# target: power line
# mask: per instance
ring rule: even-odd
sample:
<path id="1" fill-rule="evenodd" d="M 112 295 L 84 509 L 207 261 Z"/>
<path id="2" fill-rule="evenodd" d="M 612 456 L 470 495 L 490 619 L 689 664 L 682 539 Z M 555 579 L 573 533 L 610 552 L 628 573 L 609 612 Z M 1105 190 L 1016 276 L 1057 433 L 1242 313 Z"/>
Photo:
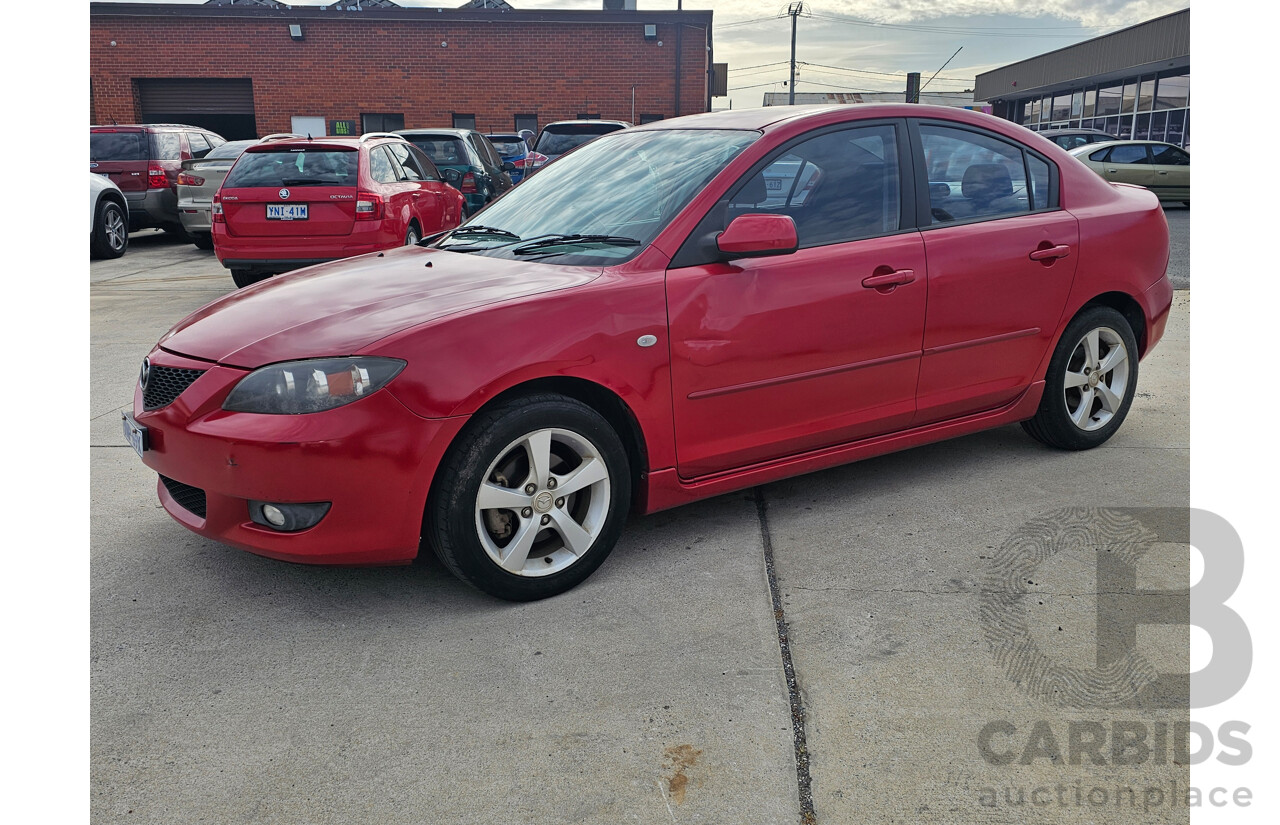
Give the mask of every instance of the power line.
<path id="1" fill-rule="evenodd" d="M 863 70 L 834 66 L 823 64 L 810 63 L 805 61 L 798 61 L 799 65 L 818 67 L 848 72 L 896 77 L 905 77 L 906 72 L 881 72 L 870 70 Z M 966 83 L 972 83 L 975 78 L 961 78 L 941 77 L 937 79 Z"/>
<path id="2" fill-rule="evenodd" d="M 776 15 L 770 17 L 760 18 L 723 24 L 713 26 L 713 29 L 723 29 L 736 27 L 778 19 L 787 15 Z"/>
<path id="3" fill-rule="evenodd" d="M 1035 38 L 1071 38 L 1078 39 L 1084 35 L 1083 31 L 1079 34 L 1041 34 L 1023 31 L 1019 32 L 985 30 L 977 28 L 946 27 L 938 26 L 922 26 L 903 24 L 882 23 L 814 14 L 812 18 L 848 25 L 885 29 L 891 29 L 932 33 L 959 34 L 980 37 Z"/>

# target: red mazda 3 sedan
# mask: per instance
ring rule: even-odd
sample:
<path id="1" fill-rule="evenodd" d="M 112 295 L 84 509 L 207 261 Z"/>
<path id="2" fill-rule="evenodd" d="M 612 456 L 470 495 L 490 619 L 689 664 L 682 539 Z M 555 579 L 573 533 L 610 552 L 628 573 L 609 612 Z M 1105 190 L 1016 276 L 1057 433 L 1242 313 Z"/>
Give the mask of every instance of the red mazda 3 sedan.
<path id="1" fill-rule="evenodd" d="M 1106 183 L 1054 144 L 1012 123 L 971 112 L 915 104 L 743 110 L 673 119 L 605 135 L 552 163 L 468 223 L 434 242 L 307 268 L 218 299 L 177 324 L 147 356 L 124 429 L 145 463 L 159 474 L 159 499 L 175 520 L 201 535 L 281 560 L 346 564 L 406 564 L 427 544 L 462 580 L 504 599 L 529 600 L 556 594 L 579 583 L 607 558 L 629 510 L 644 513 L 838 464 L 1015 422 L 1049 446 L 1077 451 L 1102 444 L 1120 428 L 1134 396 L 1140 361 L 1162 337 L 1172 297 L 1167 226 L 1156 197 L 1142 188 Z"/>
<path id="2" fill-rule="evenodd" d="M 231 271 L 235 284 L 240 288 L 276 274 L 318 263 L 419 242 L 421 238 L 460 225 L 465 201 L 459 191 L 444 182 L 440 172 L 423 152 L 394 133 L 371 133 L 358 138 L 290 139 L 251 146 L 239 157 L 213 199 L 211 221 L 214 250 L 220 262 Z"/>

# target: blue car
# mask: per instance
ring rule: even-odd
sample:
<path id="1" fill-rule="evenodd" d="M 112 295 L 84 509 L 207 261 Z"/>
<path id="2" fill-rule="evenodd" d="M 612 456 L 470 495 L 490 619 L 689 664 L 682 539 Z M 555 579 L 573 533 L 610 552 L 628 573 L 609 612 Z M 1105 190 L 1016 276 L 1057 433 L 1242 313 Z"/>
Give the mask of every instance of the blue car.
<path id="1" fill-rule="evenodd" d="M 490 141 L 504 162 L 510 162 L 514 164 L 516 170 L 509 172 L 513 183 L 518 183 L 523 179 L 526 160 L 531 153 L 531 147 L 521 135 L 512 133 L 504 133 L 502 134 L 489 134 L 485 137 Z"/>

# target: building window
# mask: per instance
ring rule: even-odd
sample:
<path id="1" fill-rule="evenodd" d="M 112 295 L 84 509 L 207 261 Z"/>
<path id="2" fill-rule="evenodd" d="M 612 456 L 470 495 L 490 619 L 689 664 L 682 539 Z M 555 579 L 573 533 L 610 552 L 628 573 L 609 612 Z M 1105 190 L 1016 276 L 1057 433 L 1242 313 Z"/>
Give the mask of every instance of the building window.
<path id="1" fill-rule="evenodd" d="M 1151 111 L 1153 99 L 1155 95 L 1156 81 L 1154 77 L 1149 77 L 1142 80 L 1140 86 L 1138 102 L 1138 112 L 1144 112 Z"/>
<path id="2" fill-rule="evenodd" d="M 476 116 L 472 113 L 455 113 L 452 114 L 452 124 L 454 129 L 461 129 L 476 130 Z"/>
<path id="3" fill-rule="evenodd" d="M 1137 116 L 1133 136 L 1133 140 L 1148 140 L 1152 139 L 1150 127 L 1151 117 L 1151 113 L 1142 113 Z"/>
<path id="4" fill-rule="evenodd" d="M 1109 87 L 1100 88 L 1098 91 L 1096 115 L 1101 116 L 1118 115 L 1121 110 L 1122 95 L 1123 87 L 1118 85 Z"/>
<path id="5" fill-rule="evenodd" d="M 1037 98 L 1030 103 L 1030 122 L 1034 124 L 1039 122 L 1042 102 L 1041 99 Z"/>
<path id="6" fill-rule="evenodd" d="M 580 113 L 576 116 L 578 120 L 597 120 L 601 119 L 601 115 L 597 112 L 598 113 Z"/>
<path id="7" fill-rule="evenodd" d="M 1051 114 L 1050 119 L 1054 121 L 1065 120 L 1071 116 L 1071 94 L 1057 95 L 1053 99 Z"/>
<path id="8" fill-rule="evenodd" d="M 1128 82 L 1124 84 L 1121 106 L 1121 114 L 1129 114 L 1134 112 L 1137 94 L 1137 82 Z"/>
<path id="9" fill-rule="evenodd" d="M 1095 116 L 1095 112 L 1097 97 L 1097 89 L 1091 88 L 1084 93 L 1084 101 L 1082 115 L 1085 118 L 1091 118 Z"/>
<path id="10" fill-rule="evenodd" d="M 1158 82 L 1155 98 L 1155 110 L 1184 108 L 1189 105 L 1189 74 L 1183 74 L 1177 76 L 1161 77 Z"/>
<path id="11" fill-rule="evenodd" d="M 656 122 L 664 119 L 662 114 L 656 114 L 650 113 L 648 114 L 641 114 L 639 117 L 639 123 L 642 124 Z"/>
<path id="12" fill-rule="evenodd" d="M 527 129 L 536 133 L 538 130 L 538 116 L 535 114 L 516 114 L 514 117 L 514 127 L 517 132 Z"/>
<path id="13" fill-rule="evenodd" d="M 388 132 L 405 128 L 404 113 L 362 113 L 361 120 L 363 133 L 376 132 Z"/>
<path id="14" fill-rule="evenodd" d="M 1076 91 L 1072 94 L 1071 101 L 1070 118 L 1075 119 L 1082 117 L 1084 101 L 1084 91 Z"/>
<path id="15" fill-rule="evenodd" d="M 1168 112 L 1167 117 L 1168 117 L 1165 141 L 1186 148 L 1184 126 L 1187 114 L 1185 110 L 1177 110 Z"/>

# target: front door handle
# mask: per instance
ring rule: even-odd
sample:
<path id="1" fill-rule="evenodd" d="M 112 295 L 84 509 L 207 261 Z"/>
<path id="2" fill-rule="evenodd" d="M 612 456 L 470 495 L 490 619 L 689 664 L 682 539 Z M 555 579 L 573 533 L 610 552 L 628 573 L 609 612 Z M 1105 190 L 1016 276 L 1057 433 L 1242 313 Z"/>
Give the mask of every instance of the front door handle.
<path id="1" fill-rule="evenodd" d="M 1050 260 L 1067 257 L 1070 253 L 1070 248 L 1066 245 L 1057 245 L 1032 251 L 1028 257 L 1034 261 L 1041 261 Z"/>
<path id="2" fill-rule="evenodd" d="M 862 280 L 862 285 L 866 288 L 879 289 L 883 290 L 910 283 L 915 280 L 914 270 L 908 269 L 903 269 L 870 276 Z"/>

